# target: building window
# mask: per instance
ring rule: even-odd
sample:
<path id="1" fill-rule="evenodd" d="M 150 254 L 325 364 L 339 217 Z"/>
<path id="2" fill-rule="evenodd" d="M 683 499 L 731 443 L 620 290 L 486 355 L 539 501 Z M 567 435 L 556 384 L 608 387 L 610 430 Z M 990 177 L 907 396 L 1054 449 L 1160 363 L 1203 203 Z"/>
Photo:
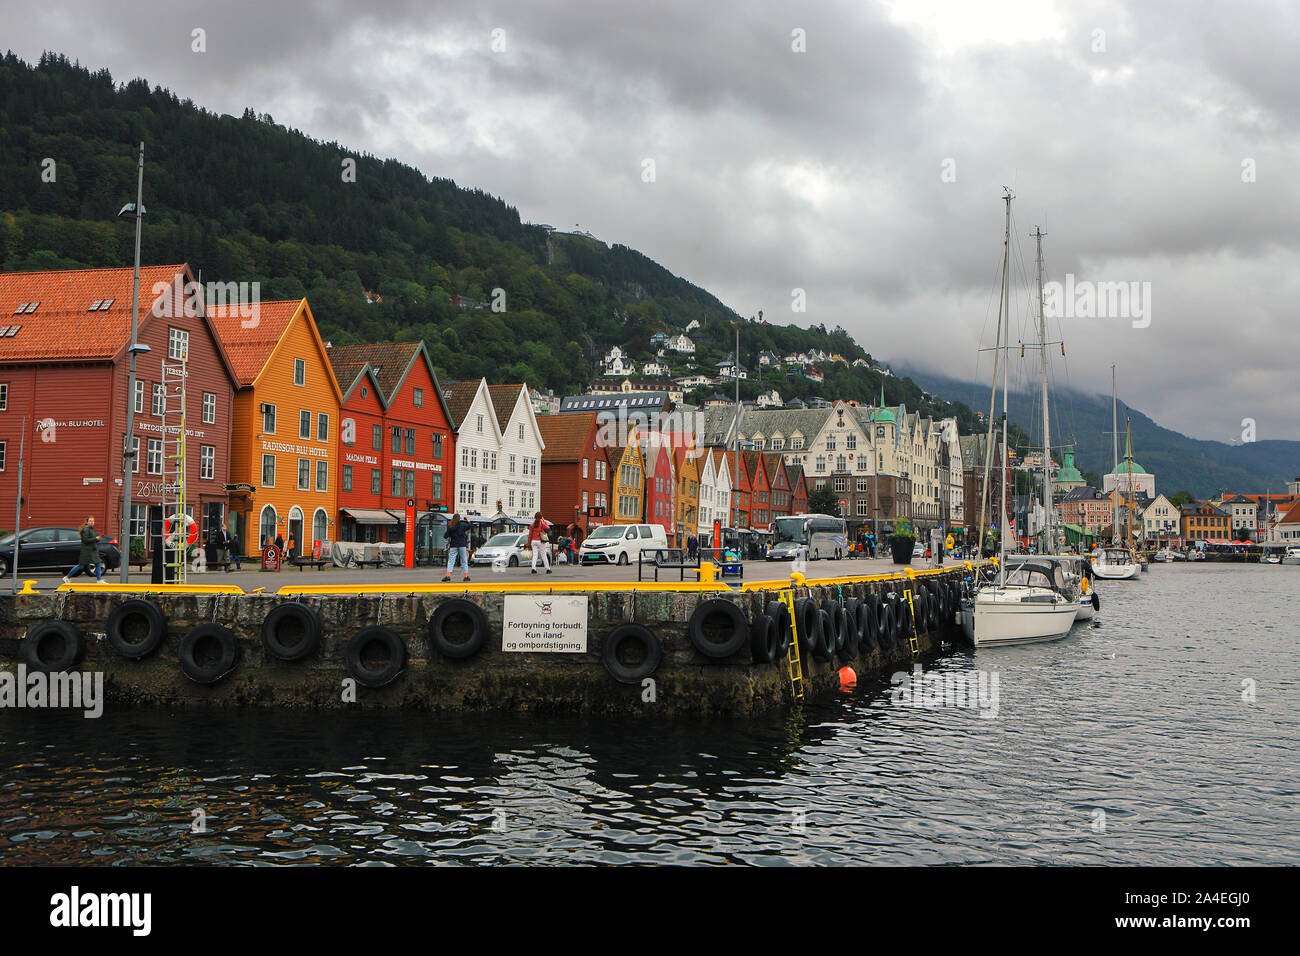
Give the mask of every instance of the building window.
<path id="1" fill-rule="evenodd" d="M 6 447 L 7 443 L 3 441 L 0 441 L 0 471 L 5 471 L 6 453 Z"/>
<path id="2" fill-rule="evenodd" d="M 390 482 L 391 494 L 394 497 L 400 497 L 402 494 L 402 473 L 401 469 L 393 469 L 391 472 L 391 484 Z"/>
<path id="3" fill-rule="evenodd" d="M 143 412 L 144 392 L 145 384 L 143 380 L 137 379 L 135 383 L 134 408 L 135 413 L 142 414 Z"/>
<path id="4" fill-rule="evenodd" d="M 341 490 L 345 492 L 352 492 L 353 467 L 349 465 L 342 465 L 342 486 Z"/>
<path id="5" fill-rule="evenodd" d="M 381 492 L 381 469 L 375 468 L 371 468 L 371 491 L 372 495 L 379 495 Z"/>
<path id="6" fill-rule="evenodd" d="M 131 469 L 133 474 L 139 472 L 140 456 L 140 437 L 132 437 L 132 467 Z"/>
<path id="7" fill-rule="evenodd" d="M 316 491 L 324 492 L 328 490 L 328 461 L 319 459 L 316 463 Z"/>
<path id="8" fill-rule="evenodd" d="M 413 389 L 413 403 L 415 407 L 423 407 L 423 389 L 421 388 L 417 387 Z"/>
<path id="9" fill-rule="evenodd" d="M 263 419 L 263 432 L 267 434 L 275 434 L 276 428 L 276 405 L 268 403 L 263 403 L 262 407 Z"/>
<path id="10" fill-rule="evenodd" d="M 294 358 L 293 383 L 296 386 L 305 386 L 305 359 Z"/>
<path id="11" fill-rule="evenodd" d="M 146 474 L 162 474 L 163 449 L 163 443 L 162 439 L 149 439 L 147 445 L 147 463 Z"/>
<path id="12" fill-rule="evenodd" d="M 390 428 L 391 436 L 391 453 L 402 453 L 402 431 L 400 427 L 394 426 Z"/>
<path id="13" fill-rule="evenodd" d="M 204 424 L 214 424 L 216 413 L 216 394 L 204 392 L 202 402 L 202 420 Z"/>
<path id="14" fill-rule="evenodd" d="M 508 455 L 508 473 L 512 475 L 516 473 L 516 464 L 517 456 L 513 454 Z"/>
<path id="15" fill-rule="evenodd" d="M 372 446 L 373 450 L 381 450 L 382 446 L 382 430 L 380 424 L 374 424 L 372 427 Z"/>
<path id="16" fill-rule="evenodd" d="M 306 410 L 300 410 L 299 437 L 303 439 L 310 439 L 311 435 L 311 413 Z"/>
<path id="17" fill-rule="evenodd" d="M 298 490 L 310 490 L 311 472 L 311 459 L 298 458 L 298 479 L 297 486 Z"/>
<path id="18" fill-rule="evenodd" d="M 212 479 L 215 474 L 215 446 L 211 445 L 200 445 L 200 479 Z"/>
<path id="19" fill-rule="evenodd" d="M 4 411 L 7 410 L 7 401 L 8 383 L 0 383 L 0 411 Z"/>
<path id="20" fill-rule="evenodd" d="M 432 456 L 434 460 L 442 460 L 443 456 L 443 435 L 439 433 L 435 433 L 432 437 L 433 443 L 433 452 Z"/>
<path id="21" fill-rule="evenodd" d="M 415 456 L 416 440 L 416 432 L 414 428 L 405 430 L 405 453 L 410 456 Z"/>
<path id="22" fill-rule="evenodd" d="M 488 487 L 485 483 L 480 486 L 480 491 L 481 505 L 486 506 L 488 502 Z"/>
<path id="23" fill-rule="evenodd" d="M 827 436 L 826 443 L 826 447 L 827 451 L 836 449 L 836 439 L 833 434 Z"/>
<path id="24" fill-rule="evenodd" d="M 520 441 L 523 441 L 525 436 L 525 428 L 524 423 L 520 422 L 518 426 L 518 437 Z"/>
<path id="25" fill-rule="evenodd" d="M 799 450 L 803 449 L 803 438 L 797 436 L 791 439 L 791 450 Z"/>
<path id="26" fill-rule="evenodd" d="M 329 416 L 325 413 L 318 413 L 317 418 L 317 440 L 323 442 L 328 441 L 329 429 Z"/>
<path id="27" fill-rule="evenodd" d="M 582 476 L 584 479 L 588 478 L 589 459 L 583 457 L 582 464 Z"/>
<path id="28" fill-rule="evenodd" d="M 824 456 L 817 456 L 815 460 L 815 470 L 819 472 L 824 472 L 826 469 L 826 460 Z"/>
<path id="29" fill-rule="evenodd" d="M 837 492 L 842 492 L 846 491 L 847 484 L 846 486 L 847 479 L 840 477 L 836 477 L 834 480 L 834 490 Z"/>
<path id="30" fill-rule="evenodd" d="M 847 466 L 846 457 L 843 455 L 838 455 L 836 461 L 836 471 L 843 471 L 847 470 Z"/>
<path id="31" fill-rule="evenodd" d="M 856 449 L 856 434 L 850 433 L 846 436 L 845 445 L 846 449 L 851 451 Z"/>
<path id="32" fill-rule="evenodd" d="M 440 501 L 443 495 L 443 490 L 442 483 L 443 476 L 437 472 L 432 475 L 432 485 L 431 498 L 435 503 Z"/>
<path id="33" fill-rule="evenodd" d="M 482 414 L 477 414 L 476 419 L 476 429 L 478 433 L 482 433 L 483 431 L 484 418 Z"/>
<path id="34" fill-rule="evenodd" d="M 160 417 L 165 414 L 166 406 L 166 390 L 164 385 L 160 384 L 153 384 L 152 393 L 151 414 Z"/>
<path id="35" fill-rule="evenodd" d="M 181 361 L 186 359 L 188 351 L 188 331 L 176 328 L 169 328 L 168 339 L 168 359 Z"/>

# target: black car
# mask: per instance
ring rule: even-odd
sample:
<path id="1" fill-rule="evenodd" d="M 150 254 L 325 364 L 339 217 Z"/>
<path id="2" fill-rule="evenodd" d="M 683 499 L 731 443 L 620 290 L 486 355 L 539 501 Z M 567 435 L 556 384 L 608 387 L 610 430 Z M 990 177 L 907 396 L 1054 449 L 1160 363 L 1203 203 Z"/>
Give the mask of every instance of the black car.
<path id="1" fill-rule="evenodd" d="M 38 571 L 57 571 L 65 574 L 77 565 L 81 546 L 80 529 L 61 527 L 39 527 L 22 530 L 19 537 L 19 573 Z M 115 569 L 121 560 L 116 538 L 102 536 L 97 544 L 101 561 L 109 571 Z M 10 534 L 0 538 L 0 577 L 10 576 L 13 566 L 14 535 Z"/>

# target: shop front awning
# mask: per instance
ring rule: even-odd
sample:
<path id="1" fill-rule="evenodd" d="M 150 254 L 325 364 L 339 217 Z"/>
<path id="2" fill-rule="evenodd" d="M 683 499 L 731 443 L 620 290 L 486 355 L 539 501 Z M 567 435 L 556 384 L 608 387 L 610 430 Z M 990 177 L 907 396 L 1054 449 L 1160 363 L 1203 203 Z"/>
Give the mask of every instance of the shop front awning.
<path id="1" fill-rule="evenodd" d="M 344 508 L 342 512 L 351 517 L 359 524 L 384 525 L 396 525 L 402 523 L 400 519 L 387 510 L 380 509 Z"/>

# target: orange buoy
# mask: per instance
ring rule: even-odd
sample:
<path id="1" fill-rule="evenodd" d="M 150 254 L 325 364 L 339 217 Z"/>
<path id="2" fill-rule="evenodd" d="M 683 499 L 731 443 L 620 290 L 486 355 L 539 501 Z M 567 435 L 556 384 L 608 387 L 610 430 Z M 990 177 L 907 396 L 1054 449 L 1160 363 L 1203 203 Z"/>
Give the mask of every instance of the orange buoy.
<path id="1" fill-rule="evenodd" d="M 839 670 L 838 673 L 840 680 L 840 691 L 845 692 L 855 689 L 857 680 L 856 674 L 850 666 L 846 665 Z"/>

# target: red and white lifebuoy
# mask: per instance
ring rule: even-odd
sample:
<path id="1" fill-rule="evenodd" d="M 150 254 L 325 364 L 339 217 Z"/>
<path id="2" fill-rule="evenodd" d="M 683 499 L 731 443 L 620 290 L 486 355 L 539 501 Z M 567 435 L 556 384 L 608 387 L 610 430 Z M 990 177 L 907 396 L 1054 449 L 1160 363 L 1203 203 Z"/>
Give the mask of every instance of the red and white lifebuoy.
<path id="1" fill-rule="evenodd" d="M 187 515 L 173 515 L 167 519 L 164 525 L 164 538 L 170 543 L 175 544 L 179 535 L 179 524 L 183 520 L 185 524 L 185 544 L 194 545 L 198 537 L 198 525 L 192 517 Z"/>

